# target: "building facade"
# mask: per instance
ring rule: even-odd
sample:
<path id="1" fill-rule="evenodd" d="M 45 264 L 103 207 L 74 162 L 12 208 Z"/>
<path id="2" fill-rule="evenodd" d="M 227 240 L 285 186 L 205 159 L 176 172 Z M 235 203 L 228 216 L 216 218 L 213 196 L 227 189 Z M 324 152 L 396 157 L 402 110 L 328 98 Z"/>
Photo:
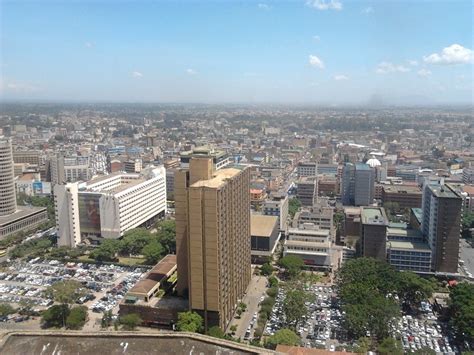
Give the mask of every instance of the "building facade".
<path id="1" fill-rule="evenodd" d="M 370 257 L 385 261 L 386 259 L 386 251 L 387 233 L 388 219 L 383 208 L 377 207 L 363 207 L 361 211 L 361 221 L 360 226 L 361 230 L 360 235 L 361 252 L 364 257 Z"/>
<path id="2" fill-rule="evenodd" d="M 202 156 L 189 159 L 189 169 L 180 169 L 175 175 L 176 240 L 177 244 L 178 282 L 177 287 L 178 293 L 189 297 L 189 308 L 203 315 L 206 329 L 215 325 L 224 329 L 232 318 L 238 300 L 242 298 L 250 281 L 251 273 L 250 196 L 249 190 L 250 182 L 250 169 L 241 167 L 223 168 L 215 171 L 215 162 L 212 156 Z"/>

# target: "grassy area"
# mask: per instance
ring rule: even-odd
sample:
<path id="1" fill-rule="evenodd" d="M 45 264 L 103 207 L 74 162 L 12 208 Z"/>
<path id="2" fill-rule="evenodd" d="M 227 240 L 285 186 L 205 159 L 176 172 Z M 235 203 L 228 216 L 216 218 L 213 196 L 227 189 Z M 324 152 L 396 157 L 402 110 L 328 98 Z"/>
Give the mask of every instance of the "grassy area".
<path id="1" fill-rule="evenodd" d="M 144 258 L 134 257 L 119 257 L 119 263 L 132 266 L 139 265 L 143 265 L 145 260 Z"/>

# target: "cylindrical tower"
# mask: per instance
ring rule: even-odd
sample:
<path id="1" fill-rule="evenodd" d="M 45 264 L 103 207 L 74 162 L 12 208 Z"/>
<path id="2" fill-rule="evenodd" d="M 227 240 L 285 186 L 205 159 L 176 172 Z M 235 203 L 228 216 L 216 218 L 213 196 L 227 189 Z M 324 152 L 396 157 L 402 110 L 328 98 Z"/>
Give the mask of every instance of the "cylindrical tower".
<path id="1" fill-rule="evenodd" d="M 0 139 L 0 216 L 3 216 L 11 214 L 15 212 L 17 207 L 16 202 L 16 197 L 14 179 L 14 170 L 12 148 L 10 140 Z"/>

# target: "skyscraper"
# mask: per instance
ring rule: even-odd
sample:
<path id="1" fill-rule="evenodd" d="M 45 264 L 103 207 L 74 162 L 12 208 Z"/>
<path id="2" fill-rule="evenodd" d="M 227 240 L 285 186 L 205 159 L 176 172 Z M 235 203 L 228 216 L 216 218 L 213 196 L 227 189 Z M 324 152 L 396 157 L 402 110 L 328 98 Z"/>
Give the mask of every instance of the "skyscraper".
<path id="1" fill-rule="evenodd" d="M 346 163 L 343 169 L 341 188 L 341 196 L 343 205 L 367 206 L 373 203 L 374 196 L 375 176 L 375 170 L 368 165 L 361 163 L 351 164 L 353 163 Z"/>
<path id="2" fill-rule="evenodd" d="M 3 216 L 13 214 L 17 209 L 15 188 L 14 179 L 14 170 L 11 140 L 0 140 L 0 216 Z"/>
<path id="3" fill-rule="evenodd" d="M 175 173 L 175 187 L 176 227 L 178 276 L 178 293 L 189 295 L 189 308 L 203 315 L 206 328 L 215 325 L 225 328 L 232 317 L 236 305 L 243 295 L 250 281 L 251 275 L 250 200 L 249 188 L 250 180 L 250 171 L 239 167 L 225 168 L 215 171 L 212 157 L 192 157 L 189 163 L 189 169 L 181 169 Z"/>
<path id="4" fill-rule="evenodd" d="M 438 272 L 457 273 L 459 257 L 459 242 L 461 225 L 462 205 L 462 198 L 448 185 L 425 184 L 423 195 L 423 204 L 422 231 L 424 236 L 427 240 L 432 252 L 432 270 Z"/>

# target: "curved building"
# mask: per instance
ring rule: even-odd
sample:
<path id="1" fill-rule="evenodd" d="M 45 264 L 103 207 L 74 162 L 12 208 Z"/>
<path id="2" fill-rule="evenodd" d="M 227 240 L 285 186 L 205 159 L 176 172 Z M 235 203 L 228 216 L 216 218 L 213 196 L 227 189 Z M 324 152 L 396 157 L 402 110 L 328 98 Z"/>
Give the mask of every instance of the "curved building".
<path id="1" fill-rule="evenodd" d="M 0 216 L 4 216 L 9 215 L 15 213 L 17 208 L 16 201 L 15 185 L 14 182 L 13 158 L 11 142 L 10 140 L 0 140 Z"/>

